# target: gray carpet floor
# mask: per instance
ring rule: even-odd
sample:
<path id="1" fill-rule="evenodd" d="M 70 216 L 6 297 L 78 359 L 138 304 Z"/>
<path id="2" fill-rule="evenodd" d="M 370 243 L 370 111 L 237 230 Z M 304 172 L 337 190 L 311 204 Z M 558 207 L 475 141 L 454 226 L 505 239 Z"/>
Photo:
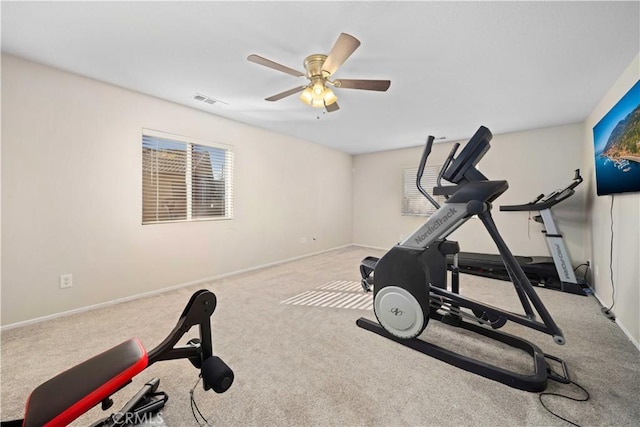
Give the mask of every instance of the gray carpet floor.
<path id="1" fill-rule="evenodd" d="M 370 299 L 358 289 L 358 262 L 367 255 L 381 256 L 383 252 L 354 246 L 158 295 L 5 331 L 1 337 L 1 414 L 3 421 L 21 416 L 30 391 L 54 375 L 129 338 L 138 336 L 149 351 L 170 332 L 194 290 L 208 288 L 218 297 L 218 306 L 212 317 L 214 351 L 235 371 L 235 382 L 229 391 L 220 395 L 197 386 L 193 395 L 201 411 L 214 426 L 562 426 L 570 425 L 548 413 L 540 403 L 538 394 L 517 390 L 448 365 L 357 327 L 354 322 L 361 316 L 375 320 Z M 518 335 L 566 361 L 573 380 L 585 387 L 592 397 L 586 402 L 576 402 L 552 396 L 543 397 L 550 409 L 582 426 L 640 426 L 640 354 L 616 324 L 602 316 L 596 299 L 535 288 L 565 335 L 567 345 L 557 346 L 549 336 L 510 322 L 501 330 Z M 115 395 L 113 411 L 120 407 L 149 379 L 159 376 L 161 389 L 171 396 L 160 416 L 167 426 L 198 426 L 191 412 L 189 392 L 198 379 L 198 373 L 186 359 L 157 363 L 137 376 L 133 383 Z M 527 374 L 532 370 L 529 355 L 432 320 L 420 338 L 449 349 Z M 520 305 L 510 283 L 462 275 L 462 294 L 521 313 Z M 575 387 L 550 381 L 547 391 L 582 397 L 582 393 Z M 106 415 L 98 406 L 77 420 L 73 425 L 87 425 Z M 195 330 L 184 341 L 198 334 Z"/>

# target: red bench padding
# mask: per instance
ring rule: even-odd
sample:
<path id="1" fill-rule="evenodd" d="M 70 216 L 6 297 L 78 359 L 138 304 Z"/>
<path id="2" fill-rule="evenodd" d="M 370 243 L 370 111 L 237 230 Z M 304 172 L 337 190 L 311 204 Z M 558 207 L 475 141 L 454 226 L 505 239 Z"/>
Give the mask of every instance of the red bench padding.
<path id="1" fill-rule="evenodd" d="M 24 422 L 24 427 L 65 426 L 120 389 L 133 377 L 147 367 L 148 363 L 147 353 L 145 349 L 137 338 L 132 338 L 58 375 L 39 386 L 31 393 L 26 406 Z"/>

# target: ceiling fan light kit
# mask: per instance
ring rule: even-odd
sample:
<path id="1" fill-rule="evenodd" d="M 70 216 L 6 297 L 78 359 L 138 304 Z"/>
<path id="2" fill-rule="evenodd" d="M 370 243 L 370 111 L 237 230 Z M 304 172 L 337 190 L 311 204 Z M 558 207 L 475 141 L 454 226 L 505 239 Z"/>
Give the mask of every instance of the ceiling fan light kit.
<path id="1" fill-rule="evenodd" d="M 381 91 L 386 91 L 390 85 L 390 80 L 364 80 L 360 79 L 338 80 L 333 81 L 328 80 L 359 46 L 360 42 L 354 37 L 345 33 L 341 33 L 328 55 L 320 54 L 313 54 L 306 57 L 304 63 L 305 73 L 296 70 L 254 54 L 247 57 L 249 61 L 298 77 L 305 77 L 310 81 L 307 85 L 294 88 L 266 98 L 267 101 L 276 101 L 296 93 L 300 92 L 300 99 L 309 106 L 317 108 L 326 108 L 327 112 L 332 112 L 338 110 L 337 97 L 332 89 L 328 85 L 339 88 Z"/>
<path id="2" fill-rule="evenodd" d="M 323 108 L 326 106 L 336 103 L 337 97 L 333 91 L 329 88 L 323 86 L 319 88 L 315 87 L 313 89 L 308 86 L 303 91 L 300 96 L 301 100 L 308 105 L 318 108 Z"/>

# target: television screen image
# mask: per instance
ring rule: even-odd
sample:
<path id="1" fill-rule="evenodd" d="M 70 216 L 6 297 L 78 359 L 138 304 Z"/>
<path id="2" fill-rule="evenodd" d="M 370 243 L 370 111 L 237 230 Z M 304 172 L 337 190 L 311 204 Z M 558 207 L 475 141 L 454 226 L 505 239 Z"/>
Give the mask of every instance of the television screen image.
<path id="1" fill-rule="evenodd" d="M 593 128 L 594 137 L 595 169 L 598 196 L 609 194 L 640 191 L 640 81 L 638 81 L 623 97 Z"/>

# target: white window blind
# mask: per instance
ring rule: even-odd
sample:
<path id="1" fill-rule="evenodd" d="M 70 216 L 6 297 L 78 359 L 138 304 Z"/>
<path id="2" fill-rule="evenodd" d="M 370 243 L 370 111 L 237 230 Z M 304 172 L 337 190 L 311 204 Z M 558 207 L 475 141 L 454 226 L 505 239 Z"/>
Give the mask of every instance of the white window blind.
<path id="1" fill-rule="evenodd" d="M 416 185 L 417 169 L 419 168 L 413 167 L 404 169 L 404 183 L 402 207 L 402 215 L 413 216 L 429 216 L 437 210 L 419 191 Z M 432 189 L 437 185 L 437 179 L 441 166 L 426 166 L 421 180 L 422 186 L 432 195 Z M 444 203 L 444 196 L 435 196 L 434 199 L 440 204 Z"/>
<path id="2" fill-rule="evenodd" d="M 179 221 L 189 221 L 209 219 L 229 219 L 233 217 L 233 152 L 230 146 L 221 144 L 197 141 L 193 139 L 149 130 L 143 130 L 142 143 L 143 204 L 142 208 L 142 224 L 148 224 Z"/>

